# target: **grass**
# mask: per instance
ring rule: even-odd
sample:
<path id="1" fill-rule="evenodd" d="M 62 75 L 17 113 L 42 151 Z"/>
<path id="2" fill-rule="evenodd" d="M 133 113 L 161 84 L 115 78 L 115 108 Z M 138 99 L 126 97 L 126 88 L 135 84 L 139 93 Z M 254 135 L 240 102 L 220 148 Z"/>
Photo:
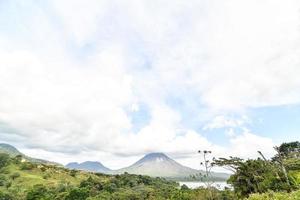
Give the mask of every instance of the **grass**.
<path id="1" fill-rule="evenodd" d="M 44 165 L 42 164 L 27 170 L 23 169 L 18 165 L 12 163 L 2 169 L 0 173 L 3 179 L 5 179 L 7 184 L 10 184 L 9 190 L 25 191 L 29 189 L 33 186 L 38 184 L 42 184 L 50 187 L 52 186 L 56 187 L 60 184 L 65 184 L 69 185 L 78 186 L 82 180 L 86 180 L 89 176 L 102 182 L 108 181 L 110 177 L 106 175 L 79 171 L 73 171 L 67 170 L 61 167 L 48 165 Z M 0 191 L 4 191 L 7 190 L 7 185 L 0 186 Z M 16 178 L 12 179 L 13 174 L 19 174 Z"/>

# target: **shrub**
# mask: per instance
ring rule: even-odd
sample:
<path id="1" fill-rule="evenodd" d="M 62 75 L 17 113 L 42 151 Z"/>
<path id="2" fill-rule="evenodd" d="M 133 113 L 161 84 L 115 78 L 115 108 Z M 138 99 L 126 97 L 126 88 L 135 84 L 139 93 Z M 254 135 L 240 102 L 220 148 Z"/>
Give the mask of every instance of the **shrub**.
<path id="1" fill-rule="evenodd" d="M 290 193 L 279 192 L 275 193 L 276 192 L 271 192 L 260 194 L 253 194 L 247 199 L 250 200 L 299 200 L 300 198 L 300 190 Z"/>
<path id="2" fill-rule="evenodd" d="M 13 199 L 11 195 L 0 191 L 0 199 L 3 200 L 12 200 Z"/>
<path id="3" fill-rule="evenodd" d="M 47 179 L 51 177 L 52 176 L 48 173 L 46 173 L 43 175 L 43 179 Z"/>
<path id="4" fill-rule="evenodd" d="M 21 164 L 20 169 L 23 170 L 31 170 L 36 166 L 32 163 L 28 162 L 25 162 Z"/>
<path id="5" fill-rule="evenodd" d="M 96 196 L 94 197 L 90 197 L 86 199 L 88 200 L 113 200 L 112 197 L 112 196 L 109 192 L 105 191 L 103 192 L 102 192 Z"/>
<path id="6" fill-rule="evenodd" d="M 4 153 L 0 153 L 0 169 L 6 166 L 9 162 L 9 155 Z"/>
<path id="7" fill-rule="evenodd" d="M 5 186 L 6 182 L 7 181 L 5 176 L 4 175 L 0 175 L 0 186 Z"/>
<path id="8" fill-rule="evenodd" d="M 71 170 L 70 172 L 70 176 L 75 177 L 77 173 L 77 171 L 75 170 Z"/>
<path id="9" fill-rule="evenodd" d="M 16 172 L 14 172 L 14 173 L 10 175 L 10 177 L 13 181 L 14 180 L 19 177 L 20 177 L 20 173 Z"/>
<path id="10" fill-rule="evenodd" d="M 85 188 L 74 188 L 76 189 L 72 189 L 66 197 L 65 200 L 86 200 L 88 198 L 89 194 L 88 190 Z"/>
<path id="11" fill-rule="evenodd" d="M 46 186 L 39 184 L 34 186 L 33 187 L 27 194 L 26 199 L 27 200 L 52 200 L 53 198 L 48 190 Z"/>

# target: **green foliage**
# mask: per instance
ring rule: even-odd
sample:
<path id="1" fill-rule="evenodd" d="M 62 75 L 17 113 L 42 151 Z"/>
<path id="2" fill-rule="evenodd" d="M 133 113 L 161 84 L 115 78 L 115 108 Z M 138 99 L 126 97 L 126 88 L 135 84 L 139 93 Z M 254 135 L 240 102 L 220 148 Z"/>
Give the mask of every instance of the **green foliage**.
<path id="1" fill-rule="evenodd" d="M 297 188 L 300 181 L 300 177 L 295 176 L 300 169 L 300 165 L 299 152 L 300 142 L 292 142 L 290 143 L 284 143 L 278 147 L 274 148 L 277 150 L 278 154 L 273 157 L 272 160 L 266 160 L 263 155 L 259 152 L 264 159 L 243 160 L 235 157 L 215 159 L 214 162 L 216 165 L 224 167 L 234 172 L 228 181 L 234 188 L 235 193 L 240 197 L 246 197 L 254 193 L 262 193 L 270 191 L 289 191 L 293 190 Z"/>
<path id="2" fill-rule="evenodd" d="M 13 200 L 13 198 L 10 194 L 3 192 L 0 191 L 0 200 Z"/>
<path id="3" fill-rule="evenodd" d="M 181 187 L 181 190 L 189 190 L 188 185 L 187 187 L 184 183 Z"/>
<path id="4" fill-rule="evenodd" d="M 5 177 L 3 174 L 0 174 L 0 188 L 1 186 L 5 186 L 5 185 L 7 181 L 6 175 Z"/>
<path id="5" fill-rule="evenodd" d="M 87 200 L 113 200 L 113 198 L 111 194 L 112 193 L 106 192 L 108 191 L 105 191 L 101 192 L 97 195 L 96 196 L 87 198 Z"/>
<path id="6" fill-rule="evenodd" d="M 52 198 L 53 198 L 51 194 L 46 186 L 42 185 L 38 184 L 40 185 L 36 185 L 29 191 L 28 192 L 26 198 L 26 200 L 52 200 Z"/>
<path id="7" fill-rule="evenodd" d="M 285 143 L 281 144 L 278 148 L 279 152 L 281 153 L 283 157 L 298 157 L 299 159 L 300 153 L 300 142 L 296 141 L 295 142 Z"/>
<path id="8" fill-rule="evenodd" d="M 287 170 L 290 170 L 288 171 L 293 170 L 300 171 L 300 159 L 294 158 L 287 158 L 289 159 L 284 159 L 284 163 L 283 163 Z"/>
<path id="9" fill-rule="evenodd" d="M 250 200 L 299 200 L 300 198 L 300 190 L 290 193 L 281 193 L 269 192 L 262 194 L 253 194 L 247 199 Z"/>
<path id="10" fill-rule="evenodd" d="M 88 198 L 89 194 L 89 193 L 88 189 L 84 188 L 76 188 L 72 189 L 66 197 L 65 200 L 84 200 Z"/>
<path id="11" fill-rule="evenodd" d="M 248 195 L 252 193 L 260 193 L 268 191 L 269 189 L 277 191 L 286 189 L 286 184 L 279 169 L 275 166 L 260 159 L 255 160 L 249 160 L 240 163 L 235 174 L 231 176 L 228 182 L 233 185 L 234 189 L 235 189 L 236 193 L 243 197 Z"/>
<path id="12" fill-rule="evenodd" d="M 14 180 L 19 177 L 20 177 L 20 173 L 16 172 L 15 172 L 11 174 L 10 177 L 13 181 Z"/>
<path id="13" fill-rule="evenodd" d="M 80 187 L 83 188 L 93 189 L 98 190 L 102 190 L 103 188 L 103 184 L 101 182 L 94 179 L 90 176 L 90 177 L 87 178 L 89 179 L 84 180 L 80 183 Z"/>
<path id="14" fill-rule="evenodd" d="M 74 170 L 70 170 L 70 176 L 75 177 L 77 173 L 77 171 L 73 169 Z"/>
<path id="15" fill-rule="evenodd" d="M 295 154 L 298 148 L 288 148 L 286 144 L 282 151 L 287 152 L 284 157 L 280 155 L 280 160 L 275 159 L 271 161 L 262 159 L 245 160 L 234 157 L 227 159 L 223 158 L 214 160 L 215 165 L 226 167 L 234 172 L 228 181 L 234 187 L 234 191 L 227 189 L 220 191 L 213 187 L 205 188 L 190 189 L 185 185 L 180 187 L 178 183 L 161 178 L 153 178 L 148 176 L 136 175 L 125 173 L 121 175 L 106 175 L 99 173 L 93 173 L 74 170 L 70 170 L 57 166 L 41 164 L 36 164 L 29 162 L 22 162 L 21 157 L 9 158 L 4 154 L 0 154 L 0 159 L 3 165 L 0 169 L 0 200 L 235 200 L 248 198 L 250 200 L 282 200 L 292 200 L 299 199 L 300 192 L 296 191 L 289 193 L 286 192 L 299 189 L 300 179 L 300 163 L 299 159 Z M 282 165 L 287 170 L 288 178 L 288 183 L 282 169 Z"/>
<path id="16" fill-rule="evenodd" d="M 20 169 L 23 170 L 31 170 L 36 167 L 36 165 L 30 162 L 24 162 L 20 164 Z"/>
<path id="17" fill-rule="evenodd" d="M 0 153 L 0 169 L 6 166 L 9 162 L 9 155 L 5 153 Z"/>

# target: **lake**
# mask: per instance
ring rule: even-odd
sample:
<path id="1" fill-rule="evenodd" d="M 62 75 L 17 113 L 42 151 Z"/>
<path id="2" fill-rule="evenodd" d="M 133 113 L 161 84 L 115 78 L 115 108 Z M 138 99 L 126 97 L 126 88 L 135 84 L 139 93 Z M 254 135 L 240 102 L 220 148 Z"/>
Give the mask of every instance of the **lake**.
<path id="1" fill-rule="evenodd" d="M 205 182 L 196 182 L 198 181 L 190 182 L 186 182 L 180 181 L 179 183 L 181 187 L 184 184 L 188 187 L 192 189 L 194 189 L 200 187 L 206 187 L 206 186 Z M 215 182 L 211 185 L 214 187 L 220 190 L 224 190 L 225 187 L 231 188 L 231 186 L 225 182 Z"/>

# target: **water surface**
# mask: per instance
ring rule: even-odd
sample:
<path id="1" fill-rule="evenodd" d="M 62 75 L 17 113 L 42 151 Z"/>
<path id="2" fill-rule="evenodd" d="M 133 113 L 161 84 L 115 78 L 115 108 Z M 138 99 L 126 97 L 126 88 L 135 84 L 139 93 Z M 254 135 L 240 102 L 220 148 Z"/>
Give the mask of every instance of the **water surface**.
<path id="1" fill-rule="evenodd" d="M 190 188 L 193 189 L 200 187 L 207 187 L 208 184 L 204 182 L 200 182 L 196 181 L 188 182 L 181 181 L 179 182 L 180 186 L 184 185 L 184 184 Z M 225 187 L 230 188 L 231 188 L 231 186 L 225 182 L 213 182 L 211 186 L 215 187 L 220 190 L 224 190 Z"/>

